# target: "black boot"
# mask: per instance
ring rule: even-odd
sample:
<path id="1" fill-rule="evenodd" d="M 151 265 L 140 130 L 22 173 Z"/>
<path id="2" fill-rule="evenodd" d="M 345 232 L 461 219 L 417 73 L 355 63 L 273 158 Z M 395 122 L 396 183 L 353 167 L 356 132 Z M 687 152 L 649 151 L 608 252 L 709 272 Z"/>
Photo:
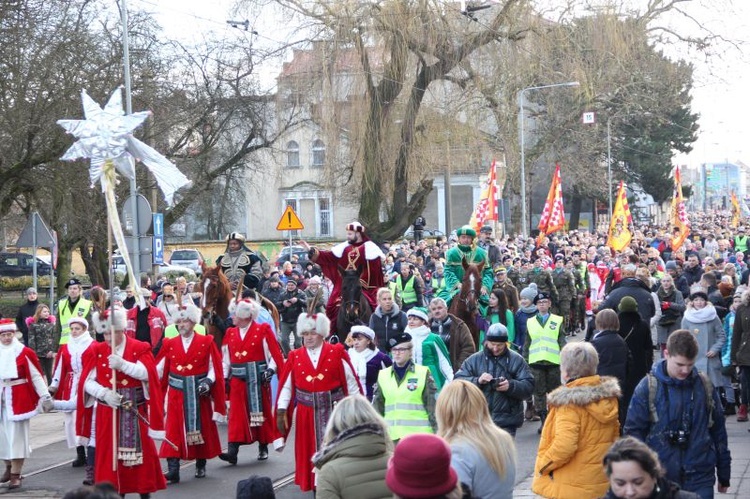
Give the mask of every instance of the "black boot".
<path id="1" fill-rule="evenodd" d="M 94 475 L 95 453 L 95 447 L 88 445 L 85 469 L 86 476 L 82 483 L 87 486 L 94 485 L 95 479 Z"/>
<path id="2" fill-rule="evenodd" d="M 206 468 L 206 459 L 196 459 L 196 465 L 195 478 L 204 478 L 206 475 L 205 466 Z"/>
<path id="3" fill-rule="evenodd" d="M 538 430 L 538 434 L 541 434 L 544 426 L 547 415 L 547 411 L 539 413 L 539 414 L 541 422 L 540 426 Z"/>
<path id="4" fill-rule="evenodd" d="M 77 458 L 73 461 L 72 466 L 76 468 L 79 467 L 83 467 L 86 463 L 86 456 L 85 447 L 81 445 L 76 447 L 77 454 Z"/>
<path id="5" fill-rule="evenodd" d="M 258 460 L 261 461 L 267 460 L 269 455 L 268 450 L 268 445 L 266 444 L 262 444 L 262 442 L 259 446 Z"/>
<path id="6" fill-rule="evenodd" d="M 170 483 L 180 483 L 180 473 L 179 475 L 180 462 L 179 458 L 167 458 L 168 472 L 164 476 L 165 480 Z"/>
<path id="7" fill-rule="evenodd" d="M 238 460 L 237 456 L 239 449 L 239 443 L 229 442 L 228 445 L 228 449 L 226 453 L 222 453 L 218 456 L 221 460 L 230 463 L 228 464 L 236 465 Z"/>

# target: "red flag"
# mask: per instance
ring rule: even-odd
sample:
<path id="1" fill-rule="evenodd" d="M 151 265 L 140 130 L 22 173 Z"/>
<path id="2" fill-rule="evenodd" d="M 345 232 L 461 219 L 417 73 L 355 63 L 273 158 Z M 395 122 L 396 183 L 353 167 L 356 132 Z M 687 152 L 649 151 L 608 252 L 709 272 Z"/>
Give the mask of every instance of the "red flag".
<path id="1" fill-rule="evenodd" d="M 493 159 L 486 181 L 483 186 L 479 201 L 470 219 L 469 225 L 478 231 L 488 221 L 498 221 L 497 208 L 497 198 L 496 163 Z"/>
<path id="2" fill-rule="evenodd" d="M 565 224 L 565 219 L 561 183 L 560 165 L 557 164 L 545 205 L 538 227 L 540 232 L 537 240 L 537 244 L 541 244 L 545 236 L 556 231 L 564 228 Z"/>

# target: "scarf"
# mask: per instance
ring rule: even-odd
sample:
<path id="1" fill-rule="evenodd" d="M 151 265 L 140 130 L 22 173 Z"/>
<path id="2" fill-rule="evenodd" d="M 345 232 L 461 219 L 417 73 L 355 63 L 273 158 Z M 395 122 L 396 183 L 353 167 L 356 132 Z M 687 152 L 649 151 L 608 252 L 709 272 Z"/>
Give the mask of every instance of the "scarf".
<path id="1" fill-rule="evenodd" d="M 423 342 L 431 332 L 430 328 L 424 325 L 414 328 L 406 327 L 405 332 L 411 334 L 413 341 L 413 359 L 415 363 L 422 364 L 422 344 Z"/>
<path id="2" fill-rule="evenodd" d="M 376 350 L 371 350 L 367 348 L 361 352 L 358 352 L 353 348 L 348 352 L 353 366 L 362 386 L 366 386 L 367 364 L 376 354 Z"/>
<path id="3" fill-rule="evenodd" d="M 431 331 L 441 337 L 446 345 L 450 345 L 450 332 L 452 321 L 449 315 L 442 321 L 438 319 L 433 319 L 430 327 Z"/>
<path id="4" fill-rule="evenodd" d="M 85 332 L 77 337 L 70 336 L 68 343 L 68 348 L 71 358 L 71 368 L 76 373 L 82 372 L 82 357 L 83 353 L 91 344 L 94 340 L 88 332 Z"/>
<path id="5" fill-rule="evenodd" d="M 661 302 L 665 301 L 672 302 L 675 295 L 676 288 L 673 285 L 670 292 L 667 292 L 664 288 L 660 286 L 657 291 L 657 296 Z"/>
<path id="6" fill-rule="evenodd" d="M 696 323 L 706 323 L 711 321 L 718 317 L 715 307 L 711 304 L 707 304 L 704 308 L 700 309 L 696 309 L 691 307 L 688 307 L 684 314 L 684 318 L 691 322 Z"/>
<path id="7" fill-rule="evenodd" d="M 520 306 L 519 305 L 518 311 L 522 312 L 523 313 L 532 315 L 536 315 L 537 311 L 537 309 L 535 305 L 532 304 L 526 307 Z"/>
<path id="8" fill-rule="evenodd" d="M 0 379 L 8 380 L 18 378 L 18 373 L 16 359 L 25 346 L 14 337 L 10 345 L 4 345 L 0 344 Z"/>
<path id="9" fill-rule="evenodd" d="M 318 468 L 336 448 L 340 443 L 350 439 L 361 435 L 370 434 L 376 435 L 385 438 L 385 433 L 382 427 L 376 423 L 365 423 L 345 429 L 329 442 L 324 443 L 320 450 L 316 452 L 312 458 L 313 464 Z"/>

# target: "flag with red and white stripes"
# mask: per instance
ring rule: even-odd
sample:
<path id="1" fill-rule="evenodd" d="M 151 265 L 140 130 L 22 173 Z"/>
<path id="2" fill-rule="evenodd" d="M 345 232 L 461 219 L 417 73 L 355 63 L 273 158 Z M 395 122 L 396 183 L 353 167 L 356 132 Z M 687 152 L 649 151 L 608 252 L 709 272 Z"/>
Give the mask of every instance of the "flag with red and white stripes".
<path id="1" fill-rule="evenodd" d="M 538 227 L 540 232 L 537 240 L 537 244 L 541 244 L 545 236 L 559 230 L 564 229 L 566 221 L 564 211 L 561 181 L 560 167 L 557 163 L 547 198 Z"/>

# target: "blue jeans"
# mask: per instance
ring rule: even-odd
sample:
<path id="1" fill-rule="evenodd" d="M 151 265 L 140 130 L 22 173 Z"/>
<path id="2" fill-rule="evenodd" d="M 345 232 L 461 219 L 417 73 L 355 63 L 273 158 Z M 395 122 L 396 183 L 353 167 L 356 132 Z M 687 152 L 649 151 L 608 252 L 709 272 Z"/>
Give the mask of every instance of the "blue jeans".
<path id="1" fill-rule="evenodd" d="M 685 484 L 682 489 L 698 494 L 702 499 L 714 499 L 714 484 L 706 484 L 708 483 L 696 486 L 692 486 L 689 484 Z"/>

